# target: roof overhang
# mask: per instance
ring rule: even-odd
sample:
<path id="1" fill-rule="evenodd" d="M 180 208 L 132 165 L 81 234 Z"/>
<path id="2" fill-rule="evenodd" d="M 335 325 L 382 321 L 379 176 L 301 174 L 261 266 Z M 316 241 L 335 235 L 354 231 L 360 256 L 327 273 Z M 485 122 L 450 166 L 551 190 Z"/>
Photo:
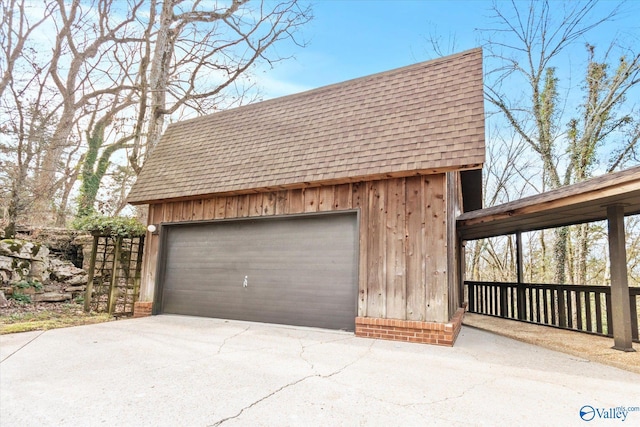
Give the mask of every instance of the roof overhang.
<path id="1" fill-rule="evenodd" d="M 603 220 L 607 218 L 607 207 L 613 205 L 623 206 L 625 216 L 640 214 L 640 166 L 619 172 L 593 178 L 586 181 L 497 206 L 465 213 L 457 217 L 457 227 L 460 238 L 464 240 L 470 240 L 571 225 Z"/>
<path id="2" fill-rule="evenodd" d="M 478 209 L 481 207 L 481 182 L 482 164 L 472 164 L 461 166 L 410 171 L 408 172 L 392 172 L 349 177 L 339 179 L 325 180 L 310 182 L 302 182 L 285 185 L 247 188 L 242 190 L 210 193 L 201 193 L 188 196 L 168 198 L 157 198 L 137 200 L 128 202 L 133 205 L 152 204 L 175 202 L 204 199 L 216 197 L 224 197 L 269 192 L 273 192 L 318 187 L 353 183 L 374 181 L 398 178 L 405 178 L 415 176 L 422 176 L 438 174 L 449 172 L 458 171 L 462 174 L 469 173 L 474 173 L 477 178 L 479 173 L 480 188 L 475 183 L 473 187 L 469 183 L 469 189 L 467 192 L 463 179 L 463 192 L 465 211 L 471 209 L 467 206 L 472 206 Z M 476 194 L 466 194 L 471 192 L 476 190 Z"/>

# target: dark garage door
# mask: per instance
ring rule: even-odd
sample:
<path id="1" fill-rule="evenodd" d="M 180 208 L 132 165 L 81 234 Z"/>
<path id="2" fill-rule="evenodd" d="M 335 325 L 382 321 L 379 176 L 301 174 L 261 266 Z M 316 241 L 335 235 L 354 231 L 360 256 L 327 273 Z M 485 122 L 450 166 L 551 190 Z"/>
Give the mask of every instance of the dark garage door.
<path id="1" fill-rule="evenodd" d="M 358 230 L 356 213 L 348 213 L 263 219 L 239 220 L 201 224 L 171 225 L 164 228 L 165 271 L 161 279 L 161 312 L 181 314 L 335 329 L 354 330 L 357 300 L 357 248 Z"/>

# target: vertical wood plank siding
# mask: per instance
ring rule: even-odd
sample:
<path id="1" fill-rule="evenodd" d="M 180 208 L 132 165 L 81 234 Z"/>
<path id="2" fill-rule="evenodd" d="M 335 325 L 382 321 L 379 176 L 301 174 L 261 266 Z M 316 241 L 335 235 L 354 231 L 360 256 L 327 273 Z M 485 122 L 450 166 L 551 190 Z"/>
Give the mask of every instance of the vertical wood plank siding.
<path id="1" fill-rule="evenodd" d="M 451 231 L 447 233 L 447 254 L 448 263 L 447 267 L 448 275 L 448 291 L 449 313 L 454 313 L 463 304 L 462 277 L 462 273 L 460 269 L 463 265 L 460 261 L 462 254 L 460 244 L 455 230 L 456 218 L 463 213 L 463 202 L 462 187 L 459 173 L 453 172 L 446 173 L 447 187 L 447 229 Z"/>
<path id="2" fill-rule="evenodd" d="M 335 185 L 331 186 L 217 197 L 200 200 L 155 204 L 149 207 L 149 222 L 154 224 L 192 220 L 230 219 L 251 216 L 265 216 L 352 209 L 360 209 L 360 240 L 358 316 L 369 317 L 424 321 L 447 322 L 456 302 L 450 302 L 450 293 L 456 294 L 457 280 L 456 265 L 447 262 L 447 253 L 454 250 L 453 216 L 459 205 L 458 196 L 457 173 L 450 173 Z M 143 288 L 143 296 L 150 301 L 153 293 L 158 245 L 158 235 L 148 235 Z"/>
<path id="3" fill-rule="evenodd" d="M 424 254 L 426 265 L 424 270 L 426 287 L 426 320 L 437 319 L 441 320 L 447 318 L 448 310 L 447 253 L 446 212 L 444 174 L 424 177 L 423 202 L 425 209 L 424 219 L 426 223 L 425 247 Z"/>
<path id="4" fill-rule="evenodd" d="M 142 279 L 141 277 L 140 301 L 153 301 L 153 295 L 155 284 L 155 277 L 157 264 L 159 244 L 158 236 L 147 232 L 145 239 L 145 246 L 143 256 Z M 153 205 L 149 205 L 148 224 L 159 224 L 165 221 L 164 217 L 166 205 L 162 204 L 157 204 Z"/>

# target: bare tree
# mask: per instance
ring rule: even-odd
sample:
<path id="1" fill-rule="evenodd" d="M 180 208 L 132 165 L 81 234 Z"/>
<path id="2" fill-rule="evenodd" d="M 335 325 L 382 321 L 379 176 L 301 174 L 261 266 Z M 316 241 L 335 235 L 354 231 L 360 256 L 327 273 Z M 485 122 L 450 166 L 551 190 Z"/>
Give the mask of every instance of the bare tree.
<path id="1" fill-rule="evenodd" d="M 524 196 L 528 188 L 535 185 L 531 180 L 532 163 L 524 154 L 527 145 L 512 133 L 506 133 L 495 127 L 490 134 L 490 138 L 494 143 L 487 145 L 487 159 L 483 174 L 483 206 L 490 206 L 511 201 Z M 500 238 L 498 239 L 483 239 L 477 240 L 467 246 L 469 251 L 468 264 L 466 269 L 474 280 L 494 280 L 489 278 L 500 278 L 500 280 L 513 280 L 515 258 L 513 254 L 514 243 L 511 238 Z"/>
<path id="2" fill-rule="evenodd" d="M 561 100 L 558 87 L 557 59 L 571 46 L 593 29 L 615 18 L 621 9 L 615 6 L 608 14 L 593 18 L 596 1 L 559 3 L 531 1 L 527 4 L 512 2 L 508 5 L 496 4 L 493 9 L 496 26 L 482 31 L 488 38 L 486 42 L 487 58 L 490 68 L 487 74 L 486 98 L 504 117 L 517 134 L 541 160 L 545 187 L 551 190 L 589 177 L 590 168 L 596 160 L 598 147 L 613 136 L 620 136 L 625 128 L 634 128 L 637 124 L 631 114 L 614 115 L 615 111 L 624 103 L 626 95 L 639 83 L 640 58 L 637 52 L 626 50 L 612 74 L 606 74 L 608 63 L 595 60 L 593 47 L 589 47 L 589 63 L 586 75 L 585 93 L 581 119 L 571 119 L 568 126 L 562 124 L 569 120 L 563 110 L 566 100 Z M 567 261 L 568 228 L 556 229 L 554 247 L 555 282 L 564 284 Z M 637 141 L 637 135 L 624 142 L 618 158 L 611 162 L 618 165 L 634 151 Z M 513 96 L 512 86 L 515 82 L 523 83 L 526 88 L 524 99 Z M 560 20 L 552 15 L 562 13 Z"/>
<path id="3" fill-rule="evenodd" d="M 6 237 L 13 237 L 18 219 L 31 208 L 33 197 L 32 186 L 33 176 L 30 172 L 38 162 L 39 154 L 49 136 L 48 130 L 52 125 L 51 115 L 47 113 L 42 86 L 38 88 L 35 99 L 23 99 L 22 92 L 15 88 L 13 82 L 9 82 L 7 92 L 11 94 L 13 102 L 3 107 L 3 115 L 8 119 L 2 123 L 1 133 L 9 137 L 9 143 L 0 142 L 3 179 L 7 184 L 5 188 L 9 188 L 9 194 L 4 196 L 8 199 L 6 226 L 4 232 Z"/>
<path id="4" fill-rule="evenodd" d="M 46 213 L 50 211 L 48 205 L 64 181 L 64 175 L 60 176 L 58 166 L 65 150 L 81 140 L 72 136 L 75 125 L 94 108 L 98 108 L 99 98 L 105 94 L 111 94 L 115 96 L 124 89 L 120 84 L 109 81 L 108 77 L 110 66 L 109 53 L 118 44 L 130 41 L 126 32 L 129 25 L 135 22 L 142 0 L 130 5 L 126 16 L 113 24 L 112 18 L 111 2 L 97 1 L 88 5 L 76 0 L 68 4 L 63 0 L 57 0 L 59 20 L 49 73 L 60 97 L 60 114 L 48 148 L 43 154 L 37 176 L 35 191 L 36 199 L 34 213 L 42 215 L 39 219 L 41 223 L 49 223 L 51 219 Z M 60 226 L 64 225 L 64 216 L 58 216 L 56 223 Z M 66 206 L 59 206 L 59 210 L 64 210 Z"/>
<path id="5" fill-rule="evenodd" d="M 605 60 L 600 62 L 595 59 L 595 46 L 587 45 L 589 57 L 585 78 L 585 102 L 579 107 L 580 117 L 569 120 L 567 136 L 570 158 L 565 176 L 565 183 L 582 181 L 589 177 L 590 171 L 597 159 L 596 150 L 609 136 L 614 135 L 622 142 L 609 161 L 611 171 L 624 162 L 637 145 L 640 135 L 637 131 L 640 124 L 639 115 L 632 110 L 626 110 L 622 114 L 618 111 L 628 92 L 640 82 L 640 52 L 636 53 L 628 51 L 626 55 L 620 56 L 614 71 L 610 74 L 607 61 L 610 51 L 605 54 Z"/>
<path id="6" fill-rule="evenodd" d="M 272 64 L 285 58 L 273 50 L 275 44 L 288 40 L 303 46 L 295 32 L 311 18 L 310 8 L 298 6 L 297 0 L 284 0 L 280 2 L 235 0 L 223 4 L 174 0 L 128 0 L 124 2 L 109 0 L 48 0 L 40 10 L 30 9 L 26 0 L 2 0 L 3 23 L 0 33 L 2 45 L 0 106 L 10 119 L 0 125 L 6 137 L 0 140 L 1 179 L 13 190 L 0 194 L 13 223 L 20 216 L 34 223 L 64 225 L 79 180 L 78 215 L 90 213 L 96 205 L 104 179 L 115 180 L 107 185 L 120 193 L 112 211 L 122 209 L 122 192 L 128 187 L 133 173 L 123 173 L 124 159 L 137 173 L 169 120 L 208 113 L 254 99 L 248 77 L 258 64 Z M 113 164 L 114 153 L 127 153 L 117 158 L 122 164 Z M 42 129 L 37 139 L 28 129 Z"/>
<path id="7" fill-rule="evenodd" d="M 53 11 L 53 4 L 44 3 L 44 15 L 39 19 L 30 19 L 26 11 L 28 4 L 27 0 L 0 0 L 0 7 L 0 44 L 2 47 L 2 56 L 0 56 L 0 99 L 12 79 L 16 64 L 23 55 L 26 43 L 33 31 L 50 18 Z"/>
<path id="8" fill-rule="evenodd" d="M 627 236 L 627 265 L 629 277 L 629 285 L 632 286 L 640 287 L 640 216 L 636 215 L 625 218 L 625 228 Z M 636 302 L 639 306 L 640 310 L 640 302 L 636 300 Z"/>
<path id="9" fill-rule="evenodd" d="M 50 17 L 54 8 L 47 4 L 43 5 L 43 18 L 30 25 L 30 19 L 24 15 L 27 8 L 27 2 L 9 1 L 2 1 L 3 22 L 0 31 L 2 46 L 1 63 L 3 67 L 0 95 L 0 136 L 0 165 L 0 178 L 6 191 L 0 192 L 0 197 L 6 209 L 4 236 L 13 237 L 17 221 L 26 217 L 25 213 L 31 211 L 33 199 L 33 172 L 38 166 L 41 153 L 51 135 L 50 129 L 55 124 L 54 115 L 57 108 L 52 101 L 53 95 L 46 87 L 46 63 L 38 61 L 36 50 L 31 45 L 27 46 L 26 41 L 36 28 Z"/>
<path id="10" fill-rule="evenodd" d="M 302 45 L 296 37 L 297 30 L 312 18 L 310 7 L 302 8 L 296 0 L 279 2 L 238 0 L 233 0 L 228 5 L 209 8 L 199 2 L 187 3 L 177 0 L 163 1 L 158 15 L 155 1 L 151 1 L 151 16 L 158 16 L 158 29 L 152 42 L 144 45 L 142 49 L 144 53 L 139 70 L 139 80 L 148 83 L 142 87 L 133 147 L 129 157 L 132 167 L 138 172 L 163 132 L 166 118 L 182 109 L 188 109 L 199 115 L 241 102 L 246 89 L 239 80 L 248 73 L 253 65 L 261 61 L 272 64 L 285 58 L 268 54 L 269 48 L 284 39 Z M 151 35 L 152 28 L 147 26 L 144 34 Z"/>

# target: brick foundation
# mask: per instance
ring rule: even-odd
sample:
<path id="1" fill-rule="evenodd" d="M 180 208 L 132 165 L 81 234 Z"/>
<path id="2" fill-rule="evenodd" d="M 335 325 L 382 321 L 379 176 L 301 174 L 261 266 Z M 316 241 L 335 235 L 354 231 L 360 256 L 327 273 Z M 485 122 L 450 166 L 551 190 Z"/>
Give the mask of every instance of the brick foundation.
<path id="1" fill-rule="evenodd" d="M 153 302 L 139 301 L 138 301 L 134 303 L 134 312 L 133 317 L 135 318 L 151 316 L 152 314 Z"/>
<path id="2" fill-rule="evenodd" d="M 355 335 L 361 337 L 432 344 L 448 346 L 453 346 L 461 328 L 464 314 L 466 308 L 460 307 L 448 323 L 411 321 L 396 319 L 385 319 L 379 318 L 357 317 Z"/>

